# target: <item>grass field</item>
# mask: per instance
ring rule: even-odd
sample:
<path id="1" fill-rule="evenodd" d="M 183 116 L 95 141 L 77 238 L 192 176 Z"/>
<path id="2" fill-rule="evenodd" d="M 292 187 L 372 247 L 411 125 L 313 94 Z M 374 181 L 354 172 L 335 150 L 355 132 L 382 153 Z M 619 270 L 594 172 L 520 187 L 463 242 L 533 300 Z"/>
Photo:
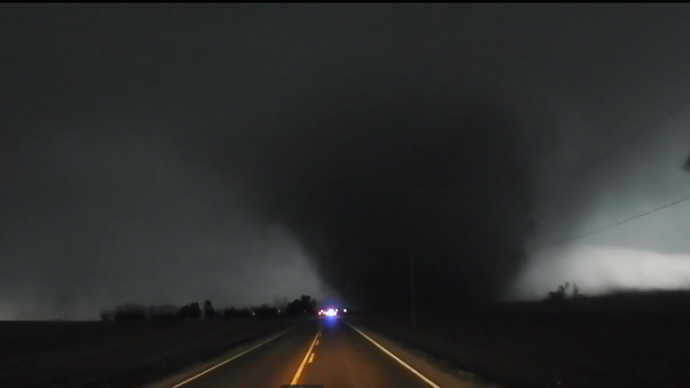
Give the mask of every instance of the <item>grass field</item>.
<path id="1" fill-rule="evenodd" d="M 278 331 L 295 323 L 292 319 L 247 319 L 236 319 L 199 321 L 137 322 L 0 322 L 0 387 L 26 388 L 41 387 L 61 388 L 92 387 L 136 387 L 177 372 L 193 364 L 219 355 L 240 344 Z"/>
<path id="2" fill-rule="evenodd" d="M 686 363 L 690 356 L 690 294 L 683 292 L 668 292 L 648 294 L 622 294 L 598 298 L 591 298 L 558 306 L 551 306 L 541 303 L 505 304 L 465 312 L 424 314 L 418 315 L 418 330 L 413 334 L 408 328 L 409 317 L 373 316 L 353 318 L 360 324 L 394 337 L 459 370 L 474 373 L 483 378 L 509 388 L 572 387 L 592 388 L 635 387 L 687 387 L 690 380 L 690 370 Z"/>

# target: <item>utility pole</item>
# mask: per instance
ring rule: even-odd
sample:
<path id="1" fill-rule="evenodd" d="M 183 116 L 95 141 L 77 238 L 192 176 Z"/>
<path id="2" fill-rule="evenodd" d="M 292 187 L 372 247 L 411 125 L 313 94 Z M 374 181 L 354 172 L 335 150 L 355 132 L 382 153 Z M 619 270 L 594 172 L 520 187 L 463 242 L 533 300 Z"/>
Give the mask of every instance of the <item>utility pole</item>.
<path id="1" fill-rule="evenodd" d="M 415 266 L 414 255 L 410 255 L 410 290 L 411 312 L 411 329 L 415 332 L 417 324 L 416 319 L 415 286 Z"/>

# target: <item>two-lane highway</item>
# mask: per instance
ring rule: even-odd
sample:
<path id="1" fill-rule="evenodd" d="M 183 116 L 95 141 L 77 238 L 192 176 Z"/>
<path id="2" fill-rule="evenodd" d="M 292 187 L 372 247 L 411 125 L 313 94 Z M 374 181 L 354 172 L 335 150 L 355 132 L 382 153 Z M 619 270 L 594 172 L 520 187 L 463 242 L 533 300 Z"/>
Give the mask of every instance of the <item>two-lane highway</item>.
<path id="1" fill-rule="evenodd" d="M 321 319 L 308 322 L 287 333 L 249 351 L 220 366 L 204 372 L 169 388 L 233 388 L 237 387 L 278 388 L 282 385 L 293 384 L 305 385 L 310 384 L 322 385 L 326 388 L 378 388 L 387 387 L 428 388 L 436 386 L 394 358 L 372 340 L 340 319 Z"/>

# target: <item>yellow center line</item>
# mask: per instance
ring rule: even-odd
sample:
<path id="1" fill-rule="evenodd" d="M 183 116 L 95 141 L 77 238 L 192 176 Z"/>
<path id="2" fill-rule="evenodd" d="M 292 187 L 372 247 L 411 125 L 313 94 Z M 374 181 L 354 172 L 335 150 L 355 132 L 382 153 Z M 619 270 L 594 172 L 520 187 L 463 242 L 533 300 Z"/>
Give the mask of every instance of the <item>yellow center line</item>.
<path id="1" fill-rule="evenodd" d="M 310 356 L 311 353 L 312 355 L 312 350 L 315 345 L 318 338 L 320 334 L 320 329 L 319 329 L 307 352 L 292 381 L 289 385 L 297 385 L 300 376 Z M 312 359 L 313 361 L 313 356 Z"/>

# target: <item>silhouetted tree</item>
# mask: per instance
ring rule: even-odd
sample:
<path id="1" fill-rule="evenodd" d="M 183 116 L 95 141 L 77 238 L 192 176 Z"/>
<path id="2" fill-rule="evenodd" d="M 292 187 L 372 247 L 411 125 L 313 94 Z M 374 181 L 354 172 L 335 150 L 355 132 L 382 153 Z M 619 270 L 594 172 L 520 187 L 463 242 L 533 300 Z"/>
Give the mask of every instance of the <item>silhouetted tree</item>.
<path id="1" fill-rule="evenodd" d="M 101 321 L 114 321 L 114 312 L 112 311 L 106 310 L 102 310 L 100 314 L 100 317 Z"/>
<path id="2" fill-rule="evenodd" d="M 207 319 L 213 318 L 215 315 L 215 310 L 210 300 L 206 300 L 204 303 L 204 318 Z"/>
<path id="3" fill-rule="evenodd" d="M 252 317 L 251 310 L 245 308 L 239 309 L 232 307 L 231 307 L 216 311 L 217 316 L 224 318 L 243 318 Z"/>
<path id="4" fill-rule="evenodd" d="M 230 308 L 225 308 L 221 310 L 218 312 L 218 316 L 220 316 L 224 318 L 229 318 L 234 317 L 238 315 L 237 309 L 233 307 L 228 307 Z"/>
<path id="5" fill-rule="evenodd" d="M 566 286 L 562 285 L 559 285 L 557 291 L 553 291 L 549 292 L 546 301 L 551 302 L 559 302 L 564 301 L 566 297 L 566 293 L 565 292 Z"/>
<path id="6" fill-rule="evenodd" d="M 559 286 L 557 291 L 548 292 L 548 297 L 544 301 L 551 302 L 562 302 L 568 300 L 568 295 L 567 290 L 571 285 L 567 282 L 564 284 Z M 579 299 L 583 297 L 577 284 L 573 283 L 572 286 L 572 290 L 571 294 L 573 299 Z"/>
<path id="7" fill-rule="evenodd" d="M 184 306 L 179 310 L 179 316 L 184 319 L 198 319 L 202 317 L 202 312 L 198 302 L 194 302 Z"/>
<path id="8" fill-rule="evenodd" d="M 296 299 L 288 304 L 285 312 L 289 315 L 312 315 L 316 313 L 316 300 L 311 299 L 311 297 L 306 295 L 302 295 L 299 299 Z"/>
<path id="9" fill-rule="evenodd" d="M 239 309 L 232 307 L 220 309 L 215 309 L 210 300 L 205 300 L 201 308 L 197 301 L 178 308 L 172 305 L 157 305 L 153 304 L 149 306 L 133 304 L 126 304 L 118 306 L 112 310 L 102 310 L 99 315 L 102 321 L 141 321 L 146 320 L 157 321 L 164 320 L 212 318 L 257 318 L 274 317 L 284 314 L 302 316 L 316 314 L 317 301 L 307 295 L 303 295 L 299 298 L 287 304 L 287 298 L 274 298 L 273 305 L 264 304 L 257 307 L 246 307 Z"/>
<path id="10" fill-rule="evenodd" d="M 196 302 L 195 302 L 191 304 L 191 318 L 196 319 L 200 319 L 202 316 L 202 311 L 198 303 Z"/>
<path id="11" fill-rule="evenodd" d="M 179 309 L 175 306 L 171 305 L 151 305 L 149 311 L 149 317 L 151 321 L 171 320 L 180 319 L 178 312 Z"/>
<path id="12" fill-rule="evenodd" d="M 288 303 L 287 307 L 286 312 L 288 315 L 297 315 L 301 313 L 302 311 L 300 300 L 296 299 L 295 300 L 289 303 Z"/>
<path id="13" fill-rule="evenodd" d="M 266 318 L 269 317 L 274 317 L 278 315 L 278 310 L 277 308 L 269 306 L 265 304 L 253 309 L 254 312 L 256 317 Z"/>

